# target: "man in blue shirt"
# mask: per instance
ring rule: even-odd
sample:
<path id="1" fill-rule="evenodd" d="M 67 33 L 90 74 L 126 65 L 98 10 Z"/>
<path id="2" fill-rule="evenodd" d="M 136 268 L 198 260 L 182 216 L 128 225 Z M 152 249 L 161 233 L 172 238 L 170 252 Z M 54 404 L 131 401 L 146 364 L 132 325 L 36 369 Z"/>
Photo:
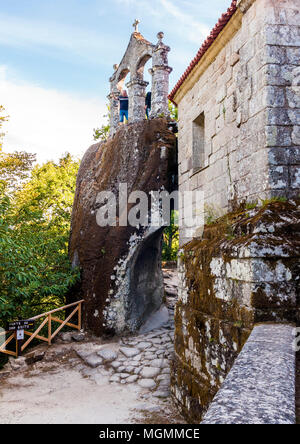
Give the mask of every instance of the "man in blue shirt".
<path id="1" fill-rule="evenodd" d="M 129 99 L 126 90 L 123 90 L 121 94 L 118 99 L 120 104 L 120 123 L 124 123 L 124 119 L 125 117 L 127 122 L 128 120 L 128 115 L 129 103 Z"/>

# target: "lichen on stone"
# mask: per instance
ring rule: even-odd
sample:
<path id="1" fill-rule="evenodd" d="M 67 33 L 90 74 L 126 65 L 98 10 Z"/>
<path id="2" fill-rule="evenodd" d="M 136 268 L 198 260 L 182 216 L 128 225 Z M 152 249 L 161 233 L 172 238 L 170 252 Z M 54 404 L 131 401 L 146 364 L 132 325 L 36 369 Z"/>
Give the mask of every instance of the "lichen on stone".
<path id="1" fill-rule="evenodd" d="M 179 299 L 176 310 L 175 353 L 172 382 L 177 387 L 173 394 L 180 408 L 191 422 L 199 422 L 226 377 L 236 358 L 242 349 L 255 323 L 260 322 L 296 322 L 299 317 L 298 299 L 300 292 L 300 218 L 299 201 L 270 201 L 269 203 L 249 210 L 244 204 L 237 210 L 220 218 L 215 222 L 206 226 L 202 237 L 193 240 L 182 248 L 180 256 L 180 276 Z"/>
<path id="2" fill-rule="evenodd" d="M 84 301 L 83 308 L 83 326 L 97 335 L 131 332 L 139 328 L 140 324 L 144 322 L 146 316 L 159 308 L 163 295 L 163 279 L 160 265 L 162 231 L 153 232 L 134 226 L 120 226 L 117 219 L 116 226 L 98 226 L 96 216 L 100 204 L 97 198 L 100 192 L 112 192 L 119 203 L 120 184 L 127 184 L 128 197 L 133 191 L 144 191 L 149 197 L 151 192 L 163 190 L 172 191 L 172 177 L 176 172 L 175 136 L 168 128 L 168 122 L 164 119 L 153 119 L 129 124 L 119 128 L 115 135 L 106 142 L 94 145 L 89 148 L 82 161 L 79 171 L 72 217 L 70 241 L 70 255 L 72 262 L 81 268 L 81 284 L 79 290 Z M 149 277 L 142 282 L 140 278 L 147 271 Z M 165 158 L 161 158 L 161 148 L 165 150 Z M 128 204 L 128 213 L 134 205 Z M 75 300 L 79 299 L 76 293 Z"/>

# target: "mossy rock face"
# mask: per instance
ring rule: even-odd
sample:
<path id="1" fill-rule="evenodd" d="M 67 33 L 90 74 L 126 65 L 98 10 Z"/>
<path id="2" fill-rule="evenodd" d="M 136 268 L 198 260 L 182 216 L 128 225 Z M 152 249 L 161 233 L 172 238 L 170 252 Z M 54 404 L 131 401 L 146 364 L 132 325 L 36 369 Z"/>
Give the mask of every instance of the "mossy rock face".
<path id="1" fill-rule="evenodd" d="M 133 226 L 115 221 L 116 225 L 98 226 L 97 215 L 100 208 L 105 206 L 103 199 L 97 200 L 101 193 L 109 192 L 116 198 L 117 208 L 116 215 L 120 217 L 119 198 L 122 193 L 120 185 L 127 185 L 128 198 L 132 192 L 142 191 L 148 195 L 154 191 L 166 190 L 173 191 L 174 184 L 172 180 L 177 171 L 176 158 L 176 137 L 168 128 L 168 122 L 164 119 L 153 119 L 133 123 L 120 127 L 114 136 L 107 141 L 90 146 L 84 157 L 78 173 L 76 191 L 72 215 L 69 249 L 72 264 L 81 267 L 81 280 L 78 290 L 85 302 L 83 306 L 83 326 L 97 336 L 132 333 L 136 332 L 161 306 L 164 292 L 161 266 L 162 228 Z M 136 206 L 132 203 L 127 205 L 128 213 Z M 72 302 L 73 296 L 77 300 L 78 296 L 71 294 L 67 302 Z"/>
<path id="2" fill-rule="evenodd" d="M 250 210 L 242 207 L 238 210 L 223 217 L 213 224 L 206 226 L 202 238 L 195 239 L 183 248 L 180 267 L 181 287 L 176 311 L 175 356 L 172 378 L 174 396 L 181 410 L 191 422 L 200 422 L 210 403 L 220 387 L 248 338 L 255 322 L 295 322 L 299 321 L 300 269 L 300 217 L 299 202 L 292 201 L 282 202 L 274 202 Z"/>

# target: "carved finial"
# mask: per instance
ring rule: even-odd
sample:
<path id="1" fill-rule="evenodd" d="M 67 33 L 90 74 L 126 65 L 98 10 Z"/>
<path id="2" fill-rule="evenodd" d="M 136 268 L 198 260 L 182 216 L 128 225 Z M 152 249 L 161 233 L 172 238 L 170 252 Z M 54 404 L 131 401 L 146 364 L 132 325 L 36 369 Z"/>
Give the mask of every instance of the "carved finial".
<path id="1" fill-rule="evenodd" d="M 133 28 L 134 26 L 135 30 L 134 32 L 138 33 L 139 31 L 138 25 L 140 24 L 140 20 L 136 19 L 134 23 L 133 24 Z"/>
<path id="2" fill-rule="evenodd" d="M 118 64 L 114 64 L 113 67 L 114 70 L 116 71 L 119 67 L 119 65 Z"/>
<path id="3" fill-rule="evenodd" d="M 157 35 L 157 37 L 160 43 L 161 41 L 162 43 L 162 41 L 164 37 L 164 33 L 163 32 L 159 32 Z"/>

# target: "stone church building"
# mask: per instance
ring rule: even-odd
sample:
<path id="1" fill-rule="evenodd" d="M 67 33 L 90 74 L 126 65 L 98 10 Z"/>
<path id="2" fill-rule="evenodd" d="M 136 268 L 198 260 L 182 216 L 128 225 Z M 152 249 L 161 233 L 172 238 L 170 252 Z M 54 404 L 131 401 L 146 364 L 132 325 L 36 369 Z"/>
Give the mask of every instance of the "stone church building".
<path id="1" fill-rule="evenodd" d="M 206 204 L 220 211 L 227 210 L 233 202 L 249 202 L 274 196 L 294 197 L 300 195 L 300 100 L 299 93 L 300 85 L 299 48 L 300 44 L 299 27 L 300 17 L 299 0 L 243 0 L 233 2 L 228 11 L 223 15 L 170 95 L 171 100 L 179 106 L 179 170 L 181 191 L 200 189 L 204 191 Z M 188 239 L 181 232 L 181 240 L 184 244 Z"/>
<path id="2" fill-rule="evenodd" d="M 184 228 L 180 229 L 180 277 L 179 300 L 176 313 L 175 356 L 172 379 L 173 393 L 179 407 L 191 421 L 209 423 L 222 422 L 241 423 L 265 420 L 269 423 L 292 423 L 295 419 L 295 352 L 292 348 L 295 324 L 299 325 L 300 263 L 300 217 L 299 206 L 300 184 L 300 0 L 234 0 L 228 10 L 222 16 L 169 96 L 179 109 L 179 191 L 201 190 L 204 194 L 206 219 L 207 223 L 202 237 L 192 239 Z"/>

